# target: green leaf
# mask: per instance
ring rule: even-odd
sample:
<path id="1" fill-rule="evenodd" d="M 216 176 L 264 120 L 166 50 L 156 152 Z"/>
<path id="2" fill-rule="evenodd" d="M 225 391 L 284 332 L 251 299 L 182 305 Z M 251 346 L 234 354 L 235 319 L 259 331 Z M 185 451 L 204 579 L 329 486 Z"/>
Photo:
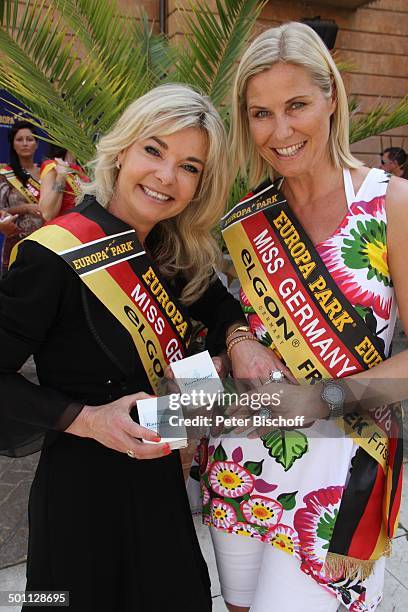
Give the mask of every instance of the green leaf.
<path id="1" fill-rule="evenodd" d="M 276 460 L 276 462 L 282 465 L 285 471 L 287 471 L 291 468 L 295 461 L 304 455 L 308 449 L 308 441 L 306 437 L 302 432 L 295 430 L 289 430 L 279 429 L 269 433 L 265 436 L 261 437 L 265 448 L 267 448 L 270 456 Z"/>
<path id="2" fill-rule="evenodd" d="M 260 476 L 262 472 L 262 469 L 264 460 L 262 460 L 258 462 L 249 461 L 245 462 L 244 466 L 243 467 L 249 471 L 252 474 L 256 476 Z"/>
<path id="3" fill-rule="evenodd" d="M 389 130 L 404 126 L 408 123 L 408 97 L 405 97 L 393 106 L 389 104 L 380 103 L 369 112 L 358 117 L 353 116 L 359 110 L 357 105 L 353 111 L 350 126 L 350 142 L 352 143 L 363 140 L 369 137 L 377 135 Z"/>
<path id="4" fill-rule="evenodd" d="M 214 453 L 214 461 L 226 461 L 227 459 L 227 455 L 223 447 L 221 442 L 217 447 Z"/>
<path id="5" fill-rule="evenodd" d="M 320 518 L 318 524 L 316 533 L 318 537 L 327 541 L 328 543 L 323 546 L 323 548 L 328 548 L 330 541 L 331 541 L 337 517 L 338 511 L 339 510 L 335 509 L 333 515 L 333 516 L 327 512 L 322 516 Z"/>
<path id="6" fill-rule="evenodd" d="M 237 62 L 247 41 L 258 16 L 266 3 L 255 0 L 216 0 L 216 11 L 218 15 L 213 13 L 208 3 L 204 0 L 197 2 L 189 1 L 188 10 L 181 9 L 184 20 L 186 34 L 183 43 L 183 48 L 179 50 L 179 59 L 172 79 L 183 82 L 193 82 L 204 93 L 211 97 L 216 106 L 220 108 L 230 91 Z"/>
<path id="7" fill-rule="evenodd" d="M 299 492 L 297 491 L 290 493 L 284 493 L 278 496 L 277 499 L 282 506 L 285 510 L 291 510 L 295 507 L 296 503 L 296 494 Z"/>

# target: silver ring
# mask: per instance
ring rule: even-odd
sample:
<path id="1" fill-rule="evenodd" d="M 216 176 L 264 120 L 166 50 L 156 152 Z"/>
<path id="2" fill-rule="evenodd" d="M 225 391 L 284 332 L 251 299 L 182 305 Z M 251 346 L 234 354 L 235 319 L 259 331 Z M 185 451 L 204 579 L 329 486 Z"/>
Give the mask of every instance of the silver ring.
<path id="1" fill-rule="evenodd" d="M 283 372 L 281 370 L 277 369 L 278 370 L 272 370 L 270 373 L 268 378 L 266 382 L 281 383 L 282 383 L 285 377 Z"/>
<path id="2" fill-rule="evenodd" d="M 262 406 L 258 411 L 257 414 L 262 418 L 272 418 L 275 416 L 271 409 L 270 408 L 266 406 Z"/>
<path id="3" fill-rule="evenodd" d="M 130 458 L 134 459 L 135 457 L 135 455 L 133 451 L 129 449 L 126 452 L 126 453 Z"/>

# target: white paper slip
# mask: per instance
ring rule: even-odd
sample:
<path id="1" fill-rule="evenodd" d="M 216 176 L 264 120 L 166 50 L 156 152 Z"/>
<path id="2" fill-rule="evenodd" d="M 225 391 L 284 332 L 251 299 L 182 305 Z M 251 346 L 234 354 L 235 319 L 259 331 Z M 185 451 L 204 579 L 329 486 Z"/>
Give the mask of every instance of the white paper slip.
<path id="1" fill-rule="evenodd" d="M 218 392 L 222 394 L 224 390 L 223 385 L 208 351 L 202 352 L 172 363 L 170 365 L 181 392 L 189 394 L 196 393 L 213 394 Z"/>
<path id="2" fill-rule="evenodd" d="M 150 398 L 137 401 L 137 406 L 140 425 L 158 433 L 161 437 L 160 443 L 168 443 L 171 449 L 183 448 L 187 446 L 187 432 L 183 421 L 181 409 L 175 410 L 170 408 L 170 397 L 174 399 L 174 395 L 168 396 Z M 144 439 L 143 443 L 158 444 Z"/>

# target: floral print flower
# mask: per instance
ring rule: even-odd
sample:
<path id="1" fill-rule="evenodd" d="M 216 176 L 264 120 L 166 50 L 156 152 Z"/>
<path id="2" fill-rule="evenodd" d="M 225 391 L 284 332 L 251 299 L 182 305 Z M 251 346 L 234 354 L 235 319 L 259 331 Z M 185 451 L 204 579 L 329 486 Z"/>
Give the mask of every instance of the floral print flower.
<path id="1" fill-rule="evenodd" d="M 356 227 L 351 229 L 351 237 L 344 239 L 342 251 L 342 255 L 346 266 L 351 269 L 359 269 L 363 268 L 367 269 L 367 279 L 369 280 L 375 276 L 381 282 L 388 286 L 390 282 L 387 258 L 386 223 L 372 218 L 365 220 L 359 220 Z"/>
<path id="2" fill-rule="evenodd" d="M 199 465 L 199 473 L 201 477 L 206 471 L 208 463 L 208 459 L 209 455 L 208 450 L 208 438 L 202 437 L 198 446 L 198 457 L 197 462 Z"/>
<path id="3" fill-rule="evenodd" d="M 248 312 L 255 312 L 248 298 L 242 288 L 241 287 L 239 294 L 239 299 L 243 306 L 249 309 Z"/>
<path id="4" fill-rule="evenodd" d="M 305 507 L 298 509 L 294 517 L 294 527 L 298 534 L 302 549 L 310 562 L 317 568 L 321 568 L 324 562 L 333 532 L 344 487 L 338 486 L 332 486 L 327 488 L 321 489 L 308 493 L 303 499 Z"/>
<path id="5" fill-rule="evenodd" d="M 244 522 L 238 522 L 230 528 L 230 532 L 234 534 L 241 535 L 248 537 L 251 537 L 257 539 L 262 540 L 262 536 L 256 528 L 249 524 Z"/>
<path id="6" fill-rule="evenodd" d="M 212 464 L 209 474 L 209 480 L 211 487 L 215 493 L 226 497 L 233 498 L 240 497 L 251 492 L 254 486 L 254 479 L 250 472 L 238 464 L 231 461 L 217 461 Z"/>
<path id="7" fill-rule="evenodd" d="M 248 323 L 252 332 L 258 339 L 261 343 L 268 347 L 272 345 L 272 339 L 264 324 L 260 318 L 257 314 L 247 314 Z"/>
<path id="8" fill-rule="evenodd" d="M 211 516 L 212 522 L 216 528 L 226 529 L 233 525 L 237 520 L 237 516 L 235 510 L 232 505 L 220 499 L 213 499 L 211 503 Z"/>
<path id="9" fill-rule="evenodd" d="M 352 304 L 372 309 L 377 316 L 384 320 L 389 319 L 392 301 L 392 284 L 387 259 L 386 222 L 383 203 L 384 198 L 374 198 L 368 202 L 355 202 L 334 235 L 318 246 L 319 253 L 328 269 L 339 287 Z"/>
<path id="10" fill-rule="evenodd" d="M 251 523 L 262 526 L 271 526 L 279 523 L 281 517 L 283 512 L 283 508 L 281 504 L 275 500 L 262 496 L 252 496 L 249 500 L 241 502 L 241 511 L 248 522 Z"/>
<path id="11" fill-rule="evenodd" d="M 289 526 L 281 524 L 277 524 L 271 528 L 263 538 L 266 543 L 269 543 L 275 547 L 293 556 L 300 558 L 300 542 L 296 531 Z"/>
<path id="12" fill-rule="evenodd" d="M 201 489 L 202 501 L 203 506 L 207 504 L 210 500 L 210 494 L 206 486 L 202 483 L 201 485 Z"/>

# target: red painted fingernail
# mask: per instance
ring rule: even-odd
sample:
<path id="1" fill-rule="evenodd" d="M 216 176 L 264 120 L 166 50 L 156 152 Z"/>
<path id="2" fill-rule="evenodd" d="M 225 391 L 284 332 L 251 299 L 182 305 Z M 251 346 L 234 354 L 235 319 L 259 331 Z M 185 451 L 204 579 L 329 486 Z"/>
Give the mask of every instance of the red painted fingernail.
<path id="1" fill-rule="evenodd" d="M 172 452 L 169 444 L 166 444 L 164 447 L 164 453 L 165 455 L 169 455 Z"/>
<path id="2" fill-rule="evenodd" d="M 154 438 L 151 440 L 154 442 L 160 442 L 161 438 L 162 437 L 158 436 Z"/>

